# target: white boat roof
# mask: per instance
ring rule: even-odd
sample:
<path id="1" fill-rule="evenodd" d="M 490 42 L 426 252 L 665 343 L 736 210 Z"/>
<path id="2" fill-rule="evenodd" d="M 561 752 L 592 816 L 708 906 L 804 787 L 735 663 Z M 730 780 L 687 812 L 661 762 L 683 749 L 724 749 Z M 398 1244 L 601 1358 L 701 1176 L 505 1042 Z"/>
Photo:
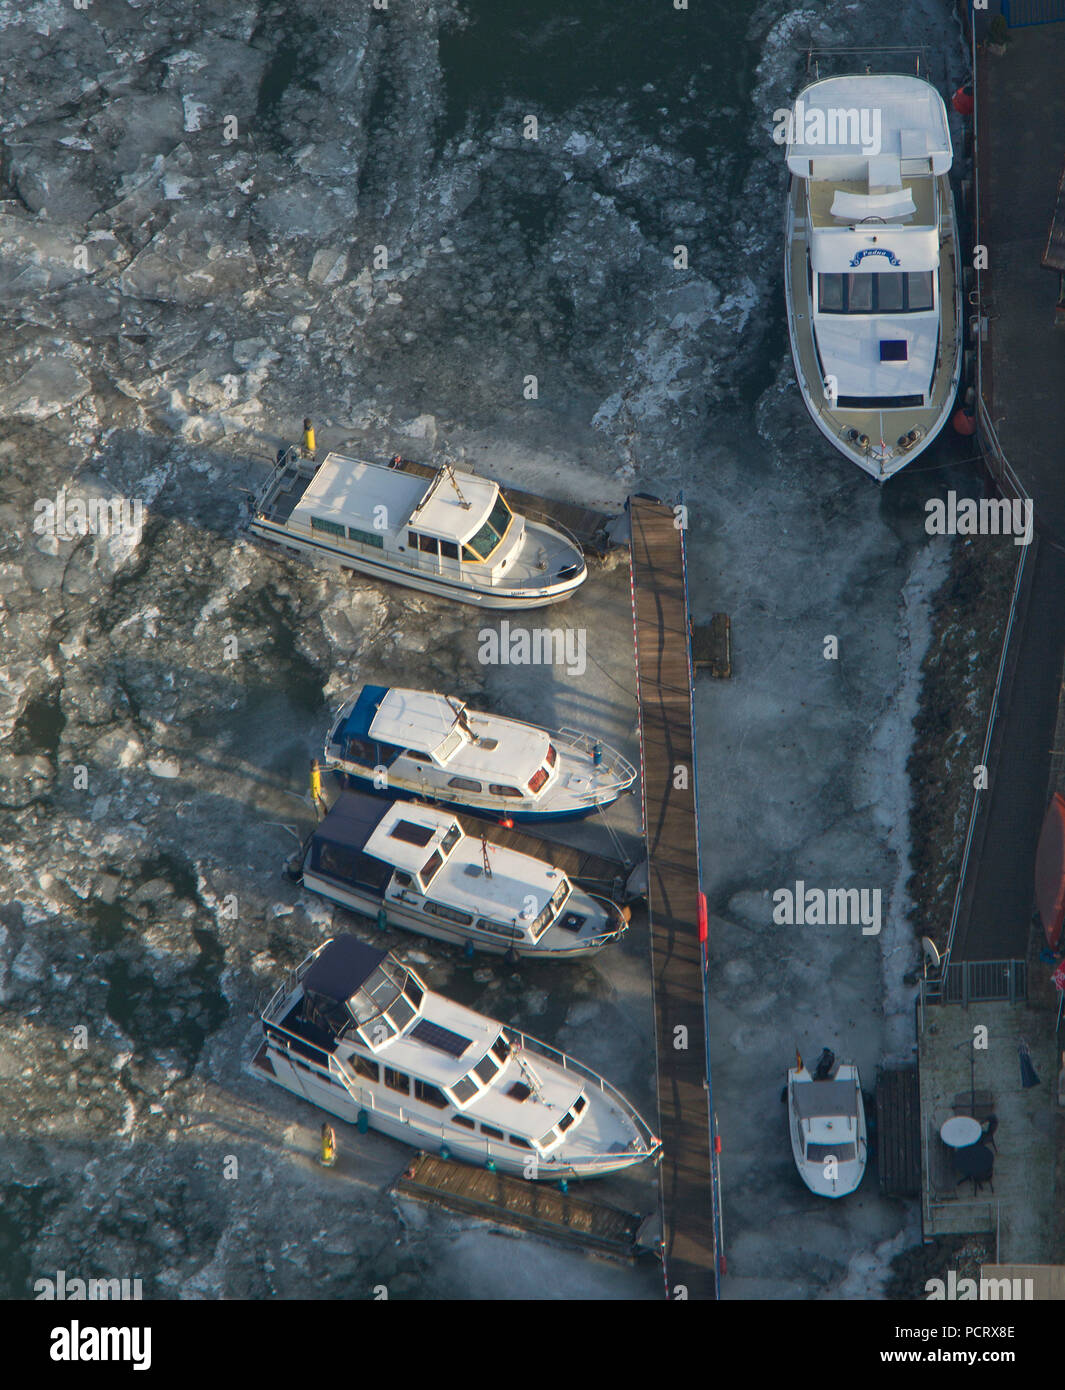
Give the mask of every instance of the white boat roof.
<path id="1" fill-rule="evenodd" d="M 454 478 L 469 507 L 464 507 L 455 487 L 443 472 L 429 480 L 407 472 L 329 452 L 293 509 L 290 521 L 310 525 L 311 516 L 378 534 L 396 534 L 408 526 L 462 545 L 480 529 L 491 510 L 499 489 L 495 481 L 456 471 Z M 386 526 L 374 525 L 383 514 Z"/>
<path id="2" fill-rule="evenodd" d="M 419 805 L 401 803 L 391 805 L 365 843 L 365 852 L 409 873 L 417 873 L 429 858 L 451 826 L 455 826 L 461 836 L 462 832 L 454 815 Z M 420 829 L 425 838 L 415 835 Z"/>
<path id="3" fill-rule="evenodd" d="M 945 104 L 936 89 L 922 78 L 905 75 L 853 75 L 823 79 L 802 90 L 793 108 L 794 128 L 786 150 L 790 172 L 805 178 L 834 176 L 825 161 L 867 163 L 889 155 L 906 164 L 917 160 L 931 174 L 947 173 L 952 163 L 952 148 Z M 879 112 L 879 147 L 873 152 L 850 140 L 829 140 L 830 135 L 853 134 L 851 123 L 829 116 L 842 111 Z M 883 182 L 880 178 L 870 178 L 871 183 Z M 805 119 L 796 119 L 801 108 Z"/>
<path id="4" fill-rule="evenodd" d="M 457 709 L 465 709 L 464 703 L 456 699 L 451 704 L 445 694 L 397 687 L 390 687 L 381 700 L 370 726 L 370 735 L 375 740 L 404 748 L 408 747 L 428 751 L 434 750 L 456 723 Z"/>
<path id="5" fill-rule="evenodd" d="M 938 231 L 935 227 L 923 228 L 874 225 L 867 224 L 859 228 L 814 229 L 810 242 L 811 265 L 816 273 L 843 273 L 896 270 L 903 272 L 934 271 L 939 265 Z"/>

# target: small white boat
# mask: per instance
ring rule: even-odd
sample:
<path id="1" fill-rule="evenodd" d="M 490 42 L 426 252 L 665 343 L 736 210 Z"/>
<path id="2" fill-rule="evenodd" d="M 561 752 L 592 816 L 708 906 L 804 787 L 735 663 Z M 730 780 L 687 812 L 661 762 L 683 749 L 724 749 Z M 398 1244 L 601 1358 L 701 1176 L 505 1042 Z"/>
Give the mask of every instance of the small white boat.
<path id="1" fill-rule="evenodd" d="M 867 1134 L 863 1100 L 857 1066 L 850 1064 L 838 1064 L 830 1051 L 825 1049 L 812 1076 L 805 1067 L 801 1055 L 796 1055 L 797 1066 L 788 1070 L 787 1093 L 790 1137 L 795 1161 L 802 1179 L 811 1192 L 831 1198 L 845 1196 L 857 1189 L 864 1174 L 867 1158 Z"/>
<path id="2" fill-rule="evenodd" d="M 370 1128 L 420 1148 L 540 1180 L 602 1176 L 658 1156 L 661 1143 L 633 1107 L 597 1073 L 565 1054 L 428 990 L 418 977 L 393 956 L 345 935 L 319 946 L 275 994 L 261 1015 L 264 1039 L 253 1061 L 260 1074 L 343 1120 Z"/>
<path id="3" fill-rule="evenodd" d="M 352 569 L 371 577 L 488 608 L 535 608 L 565 600 L 585 579 L 587 571 L 581 545 L 557 523 L 513 513 L 495 481 L 444 467 L 427 477 L 395 467 L 364 462 L 331 451 L 319 465 L 289 449 L 281 457 L 254 500 L 251 533 L 286 550 Z"/>
<path id="4" fill-rule="evenodd" d="M 525 821 L 580 817 L 608 805 L 633 785 L 637 771 L 620 754 L 594 737 L 565 728 L 550 732 L 524 722 L 469 710 L 462 701 L 442 694 L 394 687 L 366 686 L 338 712 L 324 749 L 324 762 L 351 785 L 397 797 L 415 796 L 483 814 Z"/>
<path id="5" fill-rule="evenodd" d="M 407 802 L 392 803 L 360 793 L 343 792 L 315 831 L 303 860 L 302 883 L 309 889 L 387 925 L 494 954 L 553 959 L 588 957 L 621 938 L 627 928 L 627 913 L 607 899 L 583 891 L 549 863 L 467 833 L 453 813 Z"/>
<path id="6" fill-rule="evenodd" d="M 934 87 L 919 77 L 893 74 L 834 77 L 814 82 L 800 93 L 786 123 L 789 182 L 786 223 L 785 280 L 791 349 L 800 391 L 818 429 L 841 452 L 878 481 L 888 479 L 929 446 L 948 418 L 956 395 L 962 364 L 962 289 L 958 230 L 949 178 L 953 152 L 944 102 Z"/>

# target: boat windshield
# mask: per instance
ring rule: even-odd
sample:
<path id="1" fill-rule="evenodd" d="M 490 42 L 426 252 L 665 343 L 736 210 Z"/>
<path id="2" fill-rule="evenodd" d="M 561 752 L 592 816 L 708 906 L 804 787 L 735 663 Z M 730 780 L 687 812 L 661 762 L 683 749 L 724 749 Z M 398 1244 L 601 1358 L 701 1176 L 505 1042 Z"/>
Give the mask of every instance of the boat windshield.
<path id="1" fill-rule="evenodd" d="M 457 823 L 452 823 L 442 839 L 439 847 L 442 854 L 446 857 L 462 837 L 462 831 Z"/>
<path id="2" fill-rule="evenodd" d="M 885 314 L 930 311 L 934 306 L 933 271 L 901 272 L 882 271 L 849 273 L 819 273 L 818 278 L 818 311 L 823 314 Z"/>
<path id="3" fill-rule="evenodd" d="M 500 492 L 489 516 L 480 529 L 463 547 L 463 559 L 488 560 L 505 535 L 512 519 L 512 512 Z"/>
<path id="4" fill-rule="evenodd" d="M 856 1157 L 856 1146 L 852 1143 L 846 1143 L 837 1145 L 812 1143 L 806 1145 L 806 1160 L 810 1162 L 822 1163 L 829 1158 L 834 1158 L 840 1163 L 853 1161 Z"/>
<path id="5" fill-rule="evenodd" d="M 389 970 L 386 962 L 376 968 L 360 988 L 348 1001 L 348 1007 L 357 1024 L 361 1025 L 372 1020 L 390 1008 L 401 993 L 404 980 L 403 973 L 393 968 Z"/>
<path id="6" fill-rule="evenodd" d="M 571 889 L 568 879 L 563 877 L 547 906 L 540 913 L 535 920 L 532 927 L 532 934 L 534 939 L 538 939 L 556 918 L 569 896 Z"/>
<path id="7" fill-rule="evenodd" d="M 435 849 L 421 869 L 419 876 L 423 889 L 427 889 L 443 863 L 443 855 Z"/>

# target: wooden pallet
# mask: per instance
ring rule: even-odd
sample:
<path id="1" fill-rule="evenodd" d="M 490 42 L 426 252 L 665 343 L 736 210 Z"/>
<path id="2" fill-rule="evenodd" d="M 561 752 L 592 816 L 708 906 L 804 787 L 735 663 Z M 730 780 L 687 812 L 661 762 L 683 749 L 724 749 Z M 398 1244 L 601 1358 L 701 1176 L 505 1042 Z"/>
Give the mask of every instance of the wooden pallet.
<path id="1" fill-rule="evenodd" d="M 635 1253 L 636 1238 L 642 1222 L 639 1216 L 570 1192 L 564 1193 L 550 1183 L 530 1181 L 429 1154 L 421 1154 L 393 1186 L 397 1193 L 475 1216 L 614 1255 L 629 1256 Z"/>
<path id="2" fill-rule="evenodd" d="M 914 1063 L 907 1066 L 880 1070 L 878 1074 L 876 1096 L 878 1165 L 881 1189 L 887 1195 L 909 1197 L 921 1195 L 921 1120 L 917 1067 Z"/>

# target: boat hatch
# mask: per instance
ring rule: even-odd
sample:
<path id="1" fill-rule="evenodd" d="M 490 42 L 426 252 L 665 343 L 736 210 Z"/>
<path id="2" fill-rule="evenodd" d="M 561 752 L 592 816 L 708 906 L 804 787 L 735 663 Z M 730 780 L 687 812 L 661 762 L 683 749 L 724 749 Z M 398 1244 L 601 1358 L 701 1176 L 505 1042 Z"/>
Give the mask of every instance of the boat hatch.
<path id="1" fill-rule="evenodd" d="M 436 832 L 437 827 L 420 825 L 407 820 L 399 820 L 388 832 L 391 838 L 395 838 L 407 843 L 423 847 L 429 843 Z"/>
<path id="2" fill-rule="evenodd" d="M 840 1163 L 854 1161 L 857 1156 L 856 1146 L 852 1143 L 836 1144 L 811 1143 L 806 1146 L 806 1159 L 813 1163 L 821 1163 L 830 1158 L 834 1158 Z"/>

